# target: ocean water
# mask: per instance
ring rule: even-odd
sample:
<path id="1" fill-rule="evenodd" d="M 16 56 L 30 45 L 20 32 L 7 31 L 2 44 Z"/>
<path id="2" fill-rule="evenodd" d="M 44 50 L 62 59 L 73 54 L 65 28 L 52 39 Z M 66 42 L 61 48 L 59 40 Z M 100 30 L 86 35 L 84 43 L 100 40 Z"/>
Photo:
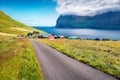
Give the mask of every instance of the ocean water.
<path id="1" fill-rule="evenodd" d="M 120 40 L 120 30 L 106 30 L 92 29 L 63 29 L 51 27 L 35 27 L 34 25 L 34 28 L 41 30 L 42 30 L 51 34 L 59 35 L 70 36 L 76 36 L 82 39 L 87 39 L 85 38 L 93 39 L 97 38 L 102 39 L 107 39 L 116 40 Z"/>

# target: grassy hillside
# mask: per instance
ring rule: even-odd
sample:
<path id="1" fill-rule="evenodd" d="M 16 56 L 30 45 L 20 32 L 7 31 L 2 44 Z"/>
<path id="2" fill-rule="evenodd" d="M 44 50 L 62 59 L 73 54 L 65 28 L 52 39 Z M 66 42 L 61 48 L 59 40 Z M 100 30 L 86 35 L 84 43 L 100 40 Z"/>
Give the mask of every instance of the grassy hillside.
<path id="1" fill-rule="evenodd" d="M 20 35 L 25 35 L 29 32 L 32 32 L 37 30 L 26 25 L 14 20 L 2 12 L 0 10 L 0 34 L 3 33 L 11 34 Z M 44 33 L 46 32 L 40 31 L 38 32 L 43 33 Z"/>
<path id="2" fill-rule="evenodd" d="M 4 14 L 4 13 L 0 11 L 0 80 L 44 80 L 43 77 L 41 70 L 36 58 L 34 50 L 31 43 L 29 39 L 24 38 L 20 39 L 17 39 L 10 36 L 13 36 L 23 35 L 25 36 L 28 32 L 39 31 L 35 29 L 23 24 L 12 19 L 8 16 Z M 40 31 L 39 32 L 43 34 L 46 32 Z"/>
<path id="3" fill-rule="evenodd" d="M 66 40 L 62 39 L 64 40 L 52 40 L 54 41 L 46 40 L 39 40 L 42 42 L 58 50 L 71 57 L 83 62 L 92 66 L 100 70 L 110 74 L 114 76 L 119 78 L 120 80 L 120 41 L 97 41 L 81 40 Z"/>

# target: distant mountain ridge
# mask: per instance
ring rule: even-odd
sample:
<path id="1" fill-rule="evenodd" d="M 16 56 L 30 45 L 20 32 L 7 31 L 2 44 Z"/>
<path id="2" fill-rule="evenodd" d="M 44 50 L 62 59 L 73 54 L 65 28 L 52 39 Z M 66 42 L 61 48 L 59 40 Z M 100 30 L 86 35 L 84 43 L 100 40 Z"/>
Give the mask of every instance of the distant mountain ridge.
<path id="1" fill-rule="evenodd" d="M 119 29 L 120 31 L 120 12 L 118 11 L 116 12 L 109 12 L 93 16 L 83 16 L 69 15 L 60 15 L 58 19 L 57 20 L 56 24 L 56 28 L 75 28 L 90 29 L 110 29 L 114 30 L 112 29 L 116 30 Z"/>

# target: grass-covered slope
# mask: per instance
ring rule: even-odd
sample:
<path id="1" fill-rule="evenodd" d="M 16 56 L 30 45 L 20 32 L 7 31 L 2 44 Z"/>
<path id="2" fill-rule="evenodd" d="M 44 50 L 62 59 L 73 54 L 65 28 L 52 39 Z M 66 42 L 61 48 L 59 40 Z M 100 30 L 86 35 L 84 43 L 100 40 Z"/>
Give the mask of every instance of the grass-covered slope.
<path id="1" fill-rule="evenodd" d="M 0 11 L 0 80 L 44 80 L 43 77 L 42 73 L 40 69 L 39 63 L 37 61 L 34 50 L 31 43 L 29 39 L 23 38 L 22 39 L 16 38 L 11 37 L 11 36 L 24 35 L 24 36 L 29 32 L 37 31 L 37 30 L 21 23 L 16 21 L 12 19 L 8 16 L 4 14 L 4 13 Z M 46 32 L 40 31 L 39 32 L 44 34 Z"/>
<path id="2" fill-rule="evenodd" d="M 21 35 L 25 35 L 29 32 L 32 32 L 37 30 L 26 25 L 14 20 L 10 17 L 6 15 L 6 14 L 1 11 L 0 12 L 0 34 L 5 33 L 10 34 Z M 41 31 L 39 32 L 43 33 L 45 32 Z"/>

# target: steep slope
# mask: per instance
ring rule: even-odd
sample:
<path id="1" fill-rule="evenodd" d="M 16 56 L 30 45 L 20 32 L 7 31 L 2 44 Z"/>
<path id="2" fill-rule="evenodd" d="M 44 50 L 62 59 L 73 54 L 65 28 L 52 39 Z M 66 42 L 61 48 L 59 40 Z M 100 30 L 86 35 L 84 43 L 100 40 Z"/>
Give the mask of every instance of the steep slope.
<path id="1" fill-rule="evenodd" d="M 86 28 L 90 29 L 88 28 L 93 29 L 120 29 L 120 12 L 107 12 L 109 13 L 99 14 L 101 15 L 89 16 L 83 16 L 69 15 L 62 15 L 58 18 L 56 26 L 58 28 Z"/>
<path id="2" fill-rule="evenodd" d="M 6 15 L 6 14 L 1 11 L 0 12 L 0 33 L 2 34 L 6 34 L 6 35 L 10 34 L 17 35 L 26 35 L 27 33 L 28 32 L 32 32 L 37 30 L 33 28 L 31 28 L 31 27 L 26 25 L 14 20 L 10 17 Z M 39 32 L 43 33 L 45 32 L 41 31 Z"/>

